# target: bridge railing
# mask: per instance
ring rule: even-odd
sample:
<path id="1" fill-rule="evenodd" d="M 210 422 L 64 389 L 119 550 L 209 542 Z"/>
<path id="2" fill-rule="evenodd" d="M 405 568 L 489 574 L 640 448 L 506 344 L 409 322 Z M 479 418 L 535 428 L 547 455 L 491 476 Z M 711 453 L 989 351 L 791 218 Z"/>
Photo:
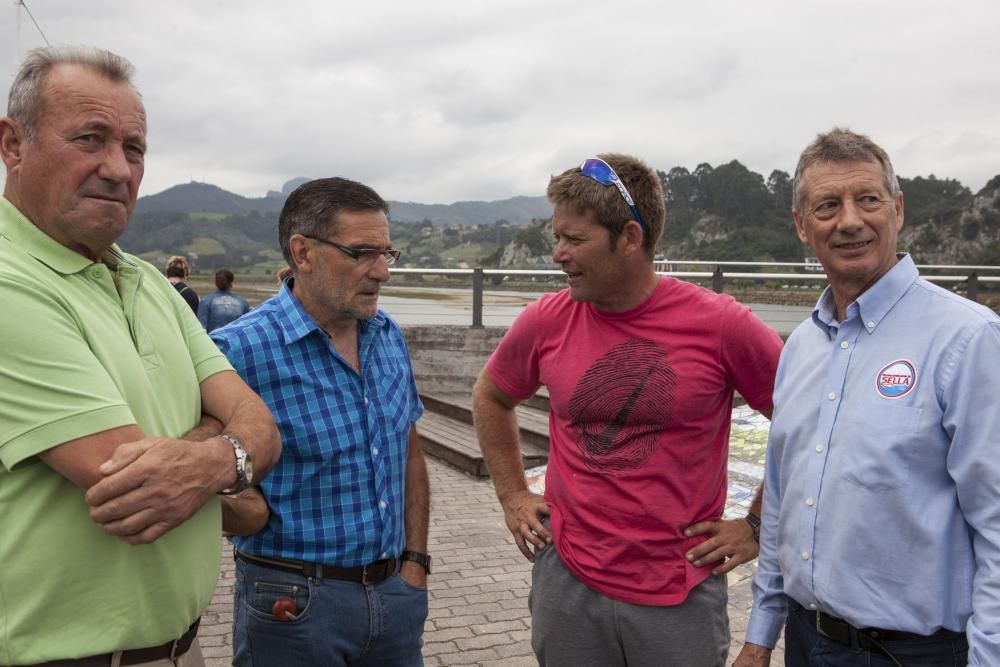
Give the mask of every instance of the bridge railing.
<path id="1" fill-rule="evenodd" d="M 817 263 L 662 260 L 658 260 L 653 264 L 658 274 L 689 280 L 711 280 L 712 289 L 718 293 L 724 292 L 726 280 L 735 280 L 757 282 L 783 281 L 788 282 L 818 283 L 820 287 L 825 286 L 826 277 Z M 472 302 L 472 327 L 479 328 L 483 326 L 483 307 L 486 276 L 542 277 L 565 276 L 564 272 L 556 269 L 494 269 L 480 268 L 458 269 L 434 268 L 393 268 L 389 269 L 393 274 L 412 275 L 471 276 Z M 994 284 L 1000 283 L 1000 266 L 984 265 L 918 265 L 922 276 L 932 282 L 965 286 L 965 297 L 978 302 L 980 283 Z M 771 269 L 781 267 L 793 270 L 760 272 L 732 270 L 736 267 L 753 267 Z M 703 270 L 677 270 L 677 267 L 698 268 Z"/>

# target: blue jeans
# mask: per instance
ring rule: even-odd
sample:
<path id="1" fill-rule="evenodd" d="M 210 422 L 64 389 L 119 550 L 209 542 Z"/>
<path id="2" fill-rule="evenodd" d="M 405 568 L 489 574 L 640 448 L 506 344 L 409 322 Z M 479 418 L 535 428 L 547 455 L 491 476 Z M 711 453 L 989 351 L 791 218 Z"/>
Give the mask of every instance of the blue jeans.
<path id="1" fill-rule="evenodd" d="M 376 584 L 365 584 L 327 579 L 312 579 L 299 574 L 261 567 L 238 559 L 236 563 L 236 580 L 234 588 L 233 664 L 239 667 L 311 666 L 394 667 L 422 667 L 422 634 L 428 610 L 427 589 L 413 587 L 397 575 Z M 272 615 L 272 606 L 278 598 L 293 598 L 299 611 L 295 620 L 277 621 Z"/>
<path id="2" fill-rule="evenodd" d="M 897 663 L 906 667 L 964 667 L 967 663 L 968 644 L 966 638 L 887 641 L 882 642 L 883 647 L 894 656 L 897 662 L 880 653 L 846 645 L 826 637 L 817 631 L 813 618 L 800 606 L 793 603 L 789 610 L 785 633 L 785 667 L 895 667 Z"/>

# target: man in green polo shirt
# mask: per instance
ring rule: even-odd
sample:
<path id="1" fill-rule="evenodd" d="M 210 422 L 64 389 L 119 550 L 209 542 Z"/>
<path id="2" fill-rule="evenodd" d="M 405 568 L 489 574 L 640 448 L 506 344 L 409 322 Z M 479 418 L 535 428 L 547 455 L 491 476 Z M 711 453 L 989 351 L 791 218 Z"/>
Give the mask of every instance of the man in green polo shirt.
<path id="1" fill-rule="evenodd" d="M 7 117 L 0 118 L 0 154 L 8 174 L 0 205 L 0 338 L 3 342 L 0 369 L 0 665 L 25 665 L 81 659 L 79 665 L 202 665 L 196 638 L 197 619 L 210 600 L 218 573 L 220 506 L 216 493 L 237 491 L 268 471 L 280 452 L 277 432 L 267 408 L 230 368 L 174 288 L 150 265 L 121 251 L 114 243 L 126 228 L 143 173 L 146 129 L 144 107 L 130 80 L 133 67 L 121 57 L 98 49 L 45 48 L 30 52 L 11 87 Z"/>

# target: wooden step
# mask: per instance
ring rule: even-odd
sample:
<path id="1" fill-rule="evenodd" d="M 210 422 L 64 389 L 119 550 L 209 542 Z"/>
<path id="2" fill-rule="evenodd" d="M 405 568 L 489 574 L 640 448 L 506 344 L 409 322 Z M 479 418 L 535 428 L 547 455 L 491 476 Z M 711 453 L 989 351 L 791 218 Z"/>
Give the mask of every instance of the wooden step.
<path id="1" fill-rule="evenodd" d="M 517 416 L 522 445 L 530 446 L 547 451 L 549 447 L 549 419 L 548 412 L 522 404 L 515 409 Z M 470 394 L 445 393 L 427 393 L 419 394 L 426 410 L 447 416 L 470 425 L 473 425 L 472 408 L 472 399 Z"/>
<path id="2" fill-rule="evenodd" d="M 489 474 L 473 427 L 469 424 L 427 409 L 417 424 L 417 429 L 424 452 L 457 468 L 476 477 L 488 477 Z M 547 450 L 522 442 L 522 461 L 526 469 L 547 463 Z"/>

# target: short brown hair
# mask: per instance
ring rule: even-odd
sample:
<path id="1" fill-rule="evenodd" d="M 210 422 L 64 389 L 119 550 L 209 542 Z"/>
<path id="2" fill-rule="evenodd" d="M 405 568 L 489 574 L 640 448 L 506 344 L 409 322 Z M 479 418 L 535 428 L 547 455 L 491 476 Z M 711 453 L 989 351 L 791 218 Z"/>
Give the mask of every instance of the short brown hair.
<path id="1" fill-rule="evenodd" d="M 806 147 L 801 154 L 795 171 L 793 183 L 793 210 L 801 214 L 806 194 L 802 180 L 804 173 L 809 167 L 820 163 L 865 161 L 878 163 L 881 167 L 883 175 L 883 182 L 887 191 L 893 197 L 899 194 L 899 185 L 890 159 L 886 151 L 865 135 L 854 132 L 846 128 L 836 127 L 826 133 L 818 134 L 815 140 Z"/>
<path id="2" fill-rule="evenodd" d="M 219 290 L 227 290 L 232 287 L 234 280 L 234 275 L 231 270 L 223 268 L 218 270 L 215 275 L 215 284 Z"/>
<path id="3" fill-rule="evenodd" d="M 590 210 L 594 211 L 599 224 L 609 230 L 612 244 L 618 239 L 627 221 L 634 219 L 633 213 L 616 187 L 604 185 L 588 177 L 583 176 L 579 165 L 551 178 L 547 192 L 548 199 L 555 206 L 565 205 L 572 206 L 578 213 L 583 214 Z M 614 153 L 605 153 L 597 156 L 613 168 L 632 197 L 648 232 L 643 237 L 643 247 L 651 260 L 665 225 L 665 201 L 661 183 L 657 174 L 637 157 Z"/>

